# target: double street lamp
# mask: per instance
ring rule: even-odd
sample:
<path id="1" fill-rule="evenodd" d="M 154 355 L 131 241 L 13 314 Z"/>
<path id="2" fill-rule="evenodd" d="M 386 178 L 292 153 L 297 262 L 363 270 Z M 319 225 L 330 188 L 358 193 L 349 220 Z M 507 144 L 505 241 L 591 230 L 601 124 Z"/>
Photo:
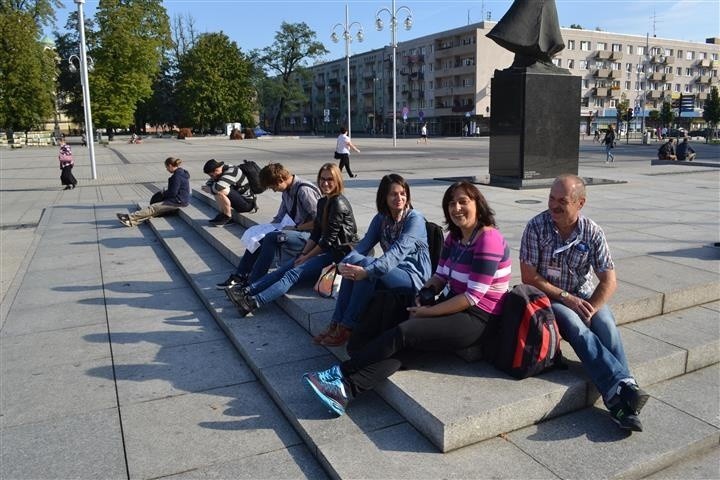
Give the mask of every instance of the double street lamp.
<path id="1" fill-rule="evenodd" d="M 88 60 L 86 46 L 83 7 L 85 0 L 74 0 L 78 7 L 78 27 L 80 38 L 79 46 L 80 54 L 79 61 L 81 85 L 82 87 L 85 122 L 85 129 L 91 164 L 91 176 L 93 180 L 97 179 L 94 145 L 94 140 L 90 99 L 88 72 Z M 70 63 L 73 68 L 72 57 L 78 58 L 74 55 L 69 58 Z"/>
<path id="2" fill-rule="evenodd" d="M 403 10 L 407 11 L 407 16 L 403 23 L 406 30 L 411 30 L 413 22 L 412 15 L 412 10 L 406 6 L 402 6 L 396 9 L 395 4 L 395 0 L 392 1 L 392 10 L 385 8 L 379 9 L 376 13 L 375 25 L 377 30 L 381 31 L 384 25 L 379 15 L 384 12 L 390 15 L 391 44 L 392 48 L 392 88 L 393 92 L 392 96 L 393 118 L 393 146 L 397 145 L 396 94 L 396 52 L 397 48 L 396 33 L 398 23 L 397 20 L 397 14 Z"/>
<path id="3" fill-rule="evenodd" d="M 332 28 L 331 40 L 335 43 L 338 43 L 339 37 L 335 30 L 339 27 L 343 27 L 342 35 L 345 41 L 346 72 L 347 78 L 346 82 L 347 106 L 347 123 L 348 135 L 351 136 L 351 114 L 350 91 L 350 44 L 353 40 L 353 36 L 350 30 L 354 27 L 358 28 L 356 35 L 357 40 L 361 43 L 364 39 L 364 33 L 362 25 L 358 22 L 349 23 L 349 8 L 346 3 L 345 20 L 344 24 L 340 23 L 335 24 Z"/>

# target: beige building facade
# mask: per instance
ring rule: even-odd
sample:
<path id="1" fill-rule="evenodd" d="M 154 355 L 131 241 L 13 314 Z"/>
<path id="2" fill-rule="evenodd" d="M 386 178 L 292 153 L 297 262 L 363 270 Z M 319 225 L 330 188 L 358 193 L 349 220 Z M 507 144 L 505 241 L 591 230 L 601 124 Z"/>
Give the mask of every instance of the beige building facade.
<path id="1" fill-rule="evenodd" d="M 719 85 L 718 72 L 720 68 L 720 38 L 708 39 L 707 44 L 579 29 L 561 29 L 566 48 L 554 58 L 554 64 L 581 78 L 581 95 L 578 122 L 580 132 L 616 123 L 617 105 L 625 99 L 636 115 L 629 128 L 639 131 L 643 116 L 648 117 L 650 111 L 660 109 L 664 100 L 678 105 L 682 96 L 687 110 L 679 113 L 678 123 L 693 128 L 702 125 L 702 105 L 712 87 Z M 398 43 L 396 62 L 396 108 L 399 135 L 415 135 L 426 121 L 431 134 L 442 135 L 487 134 L 491 114 L 491 80 L 495 70 L 510 67 L 514 55 L 485 36 L 496 22 L 486 21 Z M 386 47 L 355 55 L 350 58 L 350 98 L 353 132 L 386 133 L 392 132 L 392 47 Z M 347 122 L 346 89 L 346 59 L 311 66 L 311 80 L 303 85 L 308 101 L 302 109 L 286 116 L 284 128 L 301 131 L 334 132 Z"/>

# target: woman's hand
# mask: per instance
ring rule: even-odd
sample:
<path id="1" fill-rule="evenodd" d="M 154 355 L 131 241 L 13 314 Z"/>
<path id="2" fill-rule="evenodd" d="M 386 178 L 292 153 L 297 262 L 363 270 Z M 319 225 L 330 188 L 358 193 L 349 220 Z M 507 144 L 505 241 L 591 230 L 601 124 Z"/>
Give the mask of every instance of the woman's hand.
<path id="1" fill-rule="evenodd" d="M 299 266 L 308 261 L 310 257 L 306 254 L 302 254 L 298 256 L 294 262 L 294 266 Z"/>
<path id="2" fill-rule="evenodd" d="M 363 267 L 356 265 L 345 263 L 340 263 L 338 266 L 338 270 L 341 276 L 346 279 L 355 281 L 359 281 L 368 278 L 368 273 Z"/>

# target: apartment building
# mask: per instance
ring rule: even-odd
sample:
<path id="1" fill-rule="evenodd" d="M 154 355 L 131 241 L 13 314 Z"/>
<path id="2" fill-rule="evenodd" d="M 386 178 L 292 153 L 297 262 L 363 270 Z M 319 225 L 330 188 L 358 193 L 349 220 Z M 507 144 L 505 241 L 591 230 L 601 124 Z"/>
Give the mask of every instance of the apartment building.
<path id="1" fill-rule="evenodd" d="M 580 132 L 616 122 L 618 104 L 626 99 L 635 112 L 635 119 L 630 128 L 639 128 L 642 117 L 659 108 L 665 100 L 675 104 L 683 96 L 692 98 L 693 111 L 683 111 L 679 117 L 692 128 L 702 123 L 702 105 L 712 87 L 719 85 L 718 72 L 720 65 L 720 38 L 713 38 L 701 43 L 578 29 L 561 29 L 566 46 L 553 60 L 556 65 L 581 78 L 582 85 L 578 123 Z M 431 134 L 454 135 L 487 133 L 490 115 L 491 79 L 496 69 L 505 69 L 513 62 L 513 55 L 485 36 L 497 23 L 484 21 L 454 29 L 398 43 L 396 62 L 396 116 L 400 134 L 416 134 L 422 122 L 428 122 Z M 353 132 L 389 133 L 392 129 L 392 48 L 388 46 L 352 56 L 350 60 L 350 100 Z M 309 102 L 285 119 L 287 129 L 333 132 L 347 122 L 346 59 L 311 66 L 311 80 L 302 84 Z"/>

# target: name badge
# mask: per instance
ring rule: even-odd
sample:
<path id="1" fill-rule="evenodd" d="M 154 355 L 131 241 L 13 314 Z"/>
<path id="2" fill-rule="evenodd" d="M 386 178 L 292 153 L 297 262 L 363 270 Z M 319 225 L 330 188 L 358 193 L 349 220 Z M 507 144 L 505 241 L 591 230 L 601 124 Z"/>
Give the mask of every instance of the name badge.
<path id="1" fill-rule="evenodd" d="M 552 279 L 559 280 L 561 276 L 561 270 L 559 266 L 552 266 L 552 265 L 548 267 L 547 272 L 548 279 Z"/>

